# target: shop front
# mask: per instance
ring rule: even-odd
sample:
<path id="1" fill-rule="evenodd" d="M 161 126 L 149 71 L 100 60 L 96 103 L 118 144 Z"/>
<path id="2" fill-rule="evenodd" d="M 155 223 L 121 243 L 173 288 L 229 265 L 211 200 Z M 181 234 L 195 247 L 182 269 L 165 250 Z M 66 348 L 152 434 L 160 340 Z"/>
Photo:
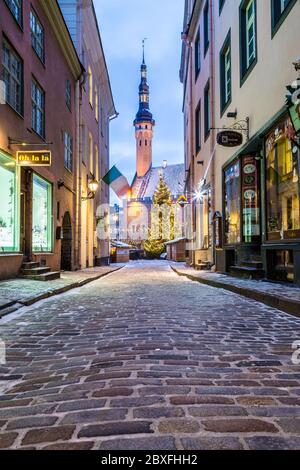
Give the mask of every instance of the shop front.
<path id="1" fill-rule="evenodd" d="M 40 260 L 40 255 L 53 252 L 53 205 L 52 184 L 32 169 L 18 165 L 15 158 L 0 150 L 0 270 L 0 279 L 4 279 L 17 276 L 24 261 Z"/>
<path id="2" fill-rule="evenodd" d="M 217 264 L 221 251 L 225 258 L 223 262 L 223 271 L 247 276 L 258 277 L 261 275 L 261 261 L 260 257 L 261 233 L 261 213 L 260 192 L 259 188 L 260 180 L 260 163 L 256 153 L 248 155 L 241 155 L 224 167 L 223 174 L 223 225 L 224 229 L 223 238 L 223 249 L 221 249 L 220 234 L 220 226 L 221 222 L 220 217 L 216 217 L 215 223 L 216 225 L 215 231 L 218 230 L 216 247 L 217 251 Z"/>
<path id="3" fill-rule="evenodd" d="M 197 227 L 196 235 L 195 258 L 195 269 L 204 269 L 212 265 L 213 265 L 213 250 L 212 215 L 212 194 L 210 185 L 205 185 L 205 184 L 200 187 L 195 200 Z"/>
<path id="4" fill-rule="evenodd" d="M 263 253 L 267 276 L 270 279 L 300 284 L 300 215 L 299 198 L 300 194 L 299 171 L 299 149 L 294 140 L 295 136 L 290 119 L 286 117 L 273 128 L 270 133 L 266 135 L 265 144 L 266 161 L 265 172 L 265 190 L 266 232 L 263 248 Z"/>

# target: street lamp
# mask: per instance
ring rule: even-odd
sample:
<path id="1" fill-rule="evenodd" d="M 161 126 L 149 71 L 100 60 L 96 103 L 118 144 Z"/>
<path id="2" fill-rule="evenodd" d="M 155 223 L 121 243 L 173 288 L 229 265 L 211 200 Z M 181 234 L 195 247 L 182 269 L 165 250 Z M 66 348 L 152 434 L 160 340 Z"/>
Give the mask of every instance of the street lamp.
<path id="1" fill-rule="evenodd" d="M 82 200 L 90 200 L 94 199 L 99 186 L 99 182 L 96 180 L 94 176 L 92 176 L 89 180 L 88 184 L 88 188 L 89 192 L 87 197 L 82 197 Z"/>

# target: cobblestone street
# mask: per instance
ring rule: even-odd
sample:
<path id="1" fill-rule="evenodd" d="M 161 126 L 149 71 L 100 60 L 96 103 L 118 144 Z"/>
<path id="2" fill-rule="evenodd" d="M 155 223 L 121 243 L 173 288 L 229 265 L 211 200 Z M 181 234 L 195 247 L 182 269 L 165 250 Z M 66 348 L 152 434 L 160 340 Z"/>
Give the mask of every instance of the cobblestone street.
<path id="1" fill-rule="evenodd" d="M 293 341 L 300 340 L 300 320 L 265 305 L 224 290 L 202 285 L 176 275 L 166 262 L 133 262 L 118 271 L 82 287 L 22 309 L 0 320 L 0 338 L 6 342 L 7 364 L 0 366 L 0 448 L 25 449 L 156 449 L 300 449 L 300 366 L 292 363 Z"/>

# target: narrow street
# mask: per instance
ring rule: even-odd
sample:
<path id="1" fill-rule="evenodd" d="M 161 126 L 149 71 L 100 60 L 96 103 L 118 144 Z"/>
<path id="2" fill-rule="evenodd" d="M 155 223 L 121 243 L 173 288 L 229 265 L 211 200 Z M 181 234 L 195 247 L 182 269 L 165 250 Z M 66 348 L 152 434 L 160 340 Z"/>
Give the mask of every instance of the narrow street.
<path id="1" fill-rule="evenodd" d="M 266 306 L 223 290 L 201 285 L 176 275 L 165 261 L 131 262 L 123 269 L 83 287 L 41 302 L 2 319 L 0 323 L 0 338 L 7 343 L 7 364 L 0 367 L 0 448 L 59 449 L 243 449 L 300 449 L 300 368 L 292 363 L 292 342 L 300 339 L 300 320 Z"/>

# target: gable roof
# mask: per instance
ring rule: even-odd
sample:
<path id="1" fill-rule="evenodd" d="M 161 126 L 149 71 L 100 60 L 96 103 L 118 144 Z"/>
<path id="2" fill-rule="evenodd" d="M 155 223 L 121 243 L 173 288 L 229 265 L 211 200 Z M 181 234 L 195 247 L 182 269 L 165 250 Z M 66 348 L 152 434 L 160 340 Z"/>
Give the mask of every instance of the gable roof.
<path id="1" fill-rule="evenodd" d="M 170 165 L 165 168 L 159 167 L 151 168 L 148 172 L 144 177 L 135 177 L 132 186 L 132 199 L 139 199 L 152 198 L 157 188 L 159 181 L 160 174 L 163 173 L 164 179 L 170 190 L 174 199 L 178 198 L 182 194 L 184 190 L 185 171 L 184 164 L 176 164 L 174 165 Z"/>

